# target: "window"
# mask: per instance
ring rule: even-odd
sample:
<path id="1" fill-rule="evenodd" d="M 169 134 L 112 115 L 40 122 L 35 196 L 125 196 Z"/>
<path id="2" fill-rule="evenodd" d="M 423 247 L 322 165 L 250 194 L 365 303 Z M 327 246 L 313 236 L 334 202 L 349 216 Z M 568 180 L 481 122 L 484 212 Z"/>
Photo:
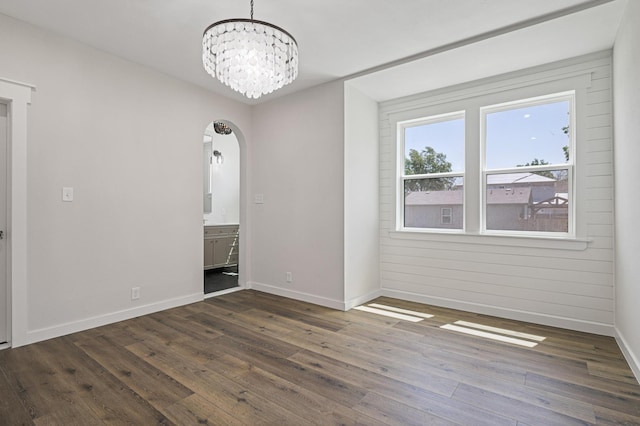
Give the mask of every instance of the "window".
<path id="1" fill-rule="evenodd" d="M 499 234 L 539 236 L 575 236 L 573 179 L 574 173 L 574 147 L 575 93 L 571 91 L 518 100 L 516 91 L 509 94 L 489 95 L 470 100 L 471 105 L 460 107 L 466 101 L 458 101 L 448 106 L 465 110 L 398 122 L 398 228 L 405 230 L 455 231 L 476 234 Z M 438 111 L 434 108 L 425 111 Z"/>
<path id="2" fill-rule="evenodd" d="M 484 107 L 480 109 L 484 132 L 483 207 L 484 231 L 507 231 L 553 233 L 569 233 L 572 228 L 571 218 L 572 194 L 570 182 L 573 173 L 570 122 L 573 105 L 573 93 L 566 93 Z"/>
<path id="3" fill-rule="evenodd" d="M 401 151 L 402 164 L 401 189 L 404 195 L 402 209 L 404 214 L 403 227 L 411 228 L 463 229 L 463 216 L 464 144 L 464 131 L 465 123 L 463 111 L 449 114 L 428 117 L 423 119 L 400 123 Z"/>
<path id="4" fill-rule="evenodd" d="M 444 224 L 451 224 L 452 222 L 452 208 L 442 208 L 441 211 L 441 223 Z"/>

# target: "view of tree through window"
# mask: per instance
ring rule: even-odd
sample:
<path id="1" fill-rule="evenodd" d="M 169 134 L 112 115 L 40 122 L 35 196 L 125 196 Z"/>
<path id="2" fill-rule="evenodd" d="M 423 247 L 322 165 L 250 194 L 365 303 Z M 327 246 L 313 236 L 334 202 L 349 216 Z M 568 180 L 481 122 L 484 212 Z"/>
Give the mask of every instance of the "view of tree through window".
<path id="1" fill-rule="evenodd" d="M 464 164 L 464 116 L 460 113 L 450 115 L 430 118 L 404 127 L 404 172 L 403 179 L 405 199 L 404 208 L 404 227 L 459 229 L 463 229 L 463 186 Z M 448 213 L 443 215 L 443 211 Z"/>
<path id="2" fill-rule="evenodd" d="M 442 153 L 437 153 L 432 147 L 428 146 L 419 152 L 414 149 L 410 149 L 408 158 L 405 158 L 405 175 L 418 175 L 451 172 L 452 164 L 446 160 L 446 155 Z M 452 188 L 455 178 L 442 178 L 438 179 L 419 179 L 408 180 L 405 186 L 409 191 L 443 190 Z"/>

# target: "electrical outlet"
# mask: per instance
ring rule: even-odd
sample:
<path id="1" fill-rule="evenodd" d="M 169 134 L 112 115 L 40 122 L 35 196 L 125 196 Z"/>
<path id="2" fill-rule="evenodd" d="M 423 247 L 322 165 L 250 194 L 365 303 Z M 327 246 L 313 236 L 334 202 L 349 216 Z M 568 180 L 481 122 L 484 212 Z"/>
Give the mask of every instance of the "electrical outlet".
<path id="1" fill-rule="evenodd" d="M 140 287 L 135 287 L 131 288 L 131 300 L 138 300 L 140 297 Z"/>
<path id="2" fill-rule="evenodd" d="M 292 283 L 292 273 L 290 272 L 286 272 L 286 282 L 288 283 Z"/>
<path id="3" fill-rule="evenodd" d="M 73 200 L 73 191 L 74 193 L 73 187 L 63 187 L 62 190 L 62 201 L 67 202 L 72 202 Z"/>

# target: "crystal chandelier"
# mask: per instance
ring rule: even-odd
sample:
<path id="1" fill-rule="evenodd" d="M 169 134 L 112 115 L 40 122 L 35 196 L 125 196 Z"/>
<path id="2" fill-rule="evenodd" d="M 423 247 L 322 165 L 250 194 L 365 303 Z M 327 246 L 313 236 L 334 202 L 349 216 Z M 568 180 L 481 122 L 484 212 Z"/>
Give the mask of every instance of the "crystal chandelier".
<path id="1" fill-rule="evenodd" d="M 217 22 L 207 27 L 203 35 L 203 64 L 206 71 L 224 84 L 248 97 L 258 99 L 261 95 L 270 93 L 292 82 L 298 75 L 298 50 L 296 40 L 286 31 L 272 24 L 253 19 L 253 0 L 250 0 L 251 19 L 230 19 Z"/>

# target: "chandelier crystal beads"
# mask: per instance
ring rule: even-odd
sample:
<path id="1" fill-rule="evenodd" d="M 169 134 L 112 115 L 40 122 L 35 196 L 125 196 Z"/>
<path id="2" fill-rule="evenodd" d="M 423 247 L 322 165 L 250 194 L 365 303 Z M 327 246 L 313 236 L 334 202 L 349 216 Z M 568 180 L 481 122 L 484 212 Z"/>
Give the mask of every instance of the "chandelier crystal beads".
<path id="1" fill-rule="evenodd" d="M 268 94 L 292 82 L 298 75 L 298 50 L 296 41 L 288 32 L 267 22 L 253 20 L 253 0 L 251 6 L 251 19 L 233 19 L 216 22 L 205 29 L 203 37 L 203 64 L 206 71 L 224 84 L 250 98 L 258 99 L 262 94 Z"/>

